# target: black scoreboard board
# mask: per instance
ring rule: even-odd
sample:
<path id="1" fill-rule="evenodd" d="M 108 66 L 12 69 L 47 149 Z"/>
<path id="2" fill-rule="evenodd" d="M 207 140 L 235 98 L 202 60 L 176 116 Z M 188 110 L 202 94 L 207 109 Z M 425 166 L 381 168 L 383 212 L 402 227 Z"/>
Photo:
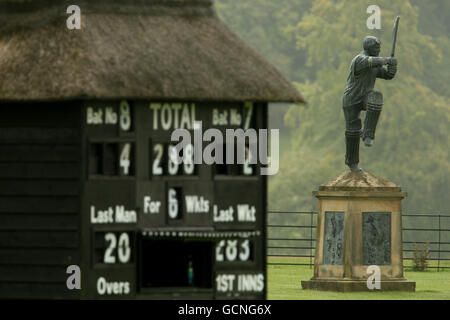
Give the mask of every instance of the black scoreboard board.
<path id="1" fill-rule="evenodd" d="M 81 198 L 81 226 L 82 298 L 123 298 L 127 299 L 144 298 L 264 299 L 266 295 L 266 233 L 266 177 L 260 174 L 261 164 L 196 164 L 193 160 L 196 151 L 194 133 L 201 123 L 201 132 L 214 127 L 225 135 L 225 129 L 267 129 L 267 103 L 240 102 L 157 102 L 125 101 L 82 102 L 82 136 L 83 178 Z M 171 155 L 176 142 L 171 141 L 171 133 L 178 128 L 187 129 L 193 138 L 192 144 L 186 147 L 183 157 L 191 160 L 178 165 Z M 203 141 L 201 151 L 209 144 Z M 246 148 L 246 161 L 250 151 Z"/>

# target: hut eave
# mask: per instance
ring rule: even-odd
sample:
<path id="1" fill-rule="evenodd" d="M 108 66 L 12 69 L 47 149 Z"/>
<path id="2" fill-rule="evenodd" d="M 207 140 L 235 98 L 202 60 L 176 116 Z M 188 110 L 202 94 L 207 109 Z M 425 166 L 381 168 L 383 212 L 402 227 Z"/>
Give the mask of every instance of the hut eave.
<path id="1" fill-rule="evenodd" d="M 69 30 L 66 26 L 67 15 L 62 16 L 49 12 L 37 26 L 4 24 L 0 29 L 0 101 L 37 101 L 79 99 L 115 99 L 120 98 L 158 100 L 208 100 L 239 101 L 304 102 L 302 96 L 290 82 L 283 77 L 281 73 L 252 50 L 223 24 L 215 15 L 204 11 L 209 1 L 203 0 L 197 3 L 198 14 L 187 14 L 170 14 L 170 10 L 164 14 L 120 12 L 103 13 L 92 10 L 83 15 L 81 30 Z M 36 13 L 23 13 L 22 23 L 33 20 Z M 175 5 L 174 10 L 181 9 Z"/>

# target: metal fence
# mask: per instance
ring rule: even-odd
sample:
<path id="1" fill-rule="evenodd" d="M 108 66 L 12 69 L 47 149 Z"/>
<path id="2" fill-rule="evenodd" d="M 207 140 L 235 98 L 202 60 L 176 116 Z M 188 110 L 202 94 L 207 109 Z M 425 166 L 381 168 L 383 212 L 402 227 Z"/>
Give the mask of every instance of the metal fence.
<path id="1" fill-rule="evenodd" d="M 268 241 L 267 245 L 268 251 L 268 257 L 304 258 L 309 263 L 279 262 L 268 261 L 268 265 L 296 265 L 313 266 L 314 262 L 317 218 L 317 211 L 268 211 Z M 440 270 L 441 269 L 450 269 L 450 263 L 445 263 L 450 260 L 450 215 L 442 214 L 402 214 L 403 248 L 403 260 L 413 260 L 414 250 L 415 245 L 427 246 L 429 251 L 428 261 L 438 262 L 432 266 L 428 265 L 427 268 Z"/>

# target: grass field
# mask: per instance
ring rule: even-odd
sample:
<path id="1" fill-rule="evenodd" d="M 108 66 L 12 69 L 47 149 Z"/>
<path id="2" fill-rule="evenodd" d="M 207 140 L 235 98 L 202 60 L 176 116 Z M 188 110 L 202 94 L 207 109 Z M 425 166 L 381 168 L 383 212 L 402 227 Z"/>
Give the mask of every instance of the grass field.
<path id="1" fill-rule="evenodd" d="M 308 266 L 268 265 L 267 269 L 268 277 L 268 299 L 275 300 L 408 300 L 412 299 L 417 300 L 450 300 L 450 269 L 445 269 L 440 271 L 429 269 L 431 271 L 417 272 L 413 271 L 409 268 L 405 268 L 404 274 L 407 279 L 416 282 L 416 292 L 355 292 L 349 293 L 327 292 L 301 289 L 301 280 L 309 280 L 313 274 L 313 268 Z M 267 262 L 290 263 L 309 263 L 309 259 L 295 258 L 280 258 L 270 257 Z M 441 260 L 441 266 L 450 266 L 450 262 L 444 263 Z M 433 261 L 430 265 L 436 265 Z"/>

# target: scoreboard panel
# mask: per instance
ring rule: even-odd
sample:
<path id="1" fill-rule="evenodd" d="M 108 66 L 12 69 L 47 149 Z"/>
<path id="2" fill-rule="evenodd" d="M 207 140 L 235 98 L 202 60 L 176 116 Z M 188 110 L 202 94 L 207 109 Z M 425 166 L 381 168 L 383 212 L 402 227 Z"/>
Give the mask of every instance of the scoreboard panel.
<path id="1" fill-rule="evenodd" d="M 249 162 L 253 149 L 247 144 L 244 150 L 244 163 L 236 164 L 198 162 L 198 157 L 207 149 L 212 139 L 202 135 L 212 128 L 223 134 L 223 149 L 224 161 L 231 141 L 227 138 L 227 129 L 267 129 L 267 104 L 248 102 L 164 102 L 124 101 L 86 101 L 82 107 L 82 146 L 84 159 L 82 197 L 82 257 L 83 283 L 82 298 L 129 298 L 213 298 L 264 299 L 266 295 L 266 247 L 265 243 L 266 211 L 266 177 L 260 174 L 261 164 Z M 191 141 L 183 151 L 183 163 L 179 164 L 173 158 L 175 142 L 171 141 L 171 134 L 176 129 L 186 129 L 191 135 Z"/>

